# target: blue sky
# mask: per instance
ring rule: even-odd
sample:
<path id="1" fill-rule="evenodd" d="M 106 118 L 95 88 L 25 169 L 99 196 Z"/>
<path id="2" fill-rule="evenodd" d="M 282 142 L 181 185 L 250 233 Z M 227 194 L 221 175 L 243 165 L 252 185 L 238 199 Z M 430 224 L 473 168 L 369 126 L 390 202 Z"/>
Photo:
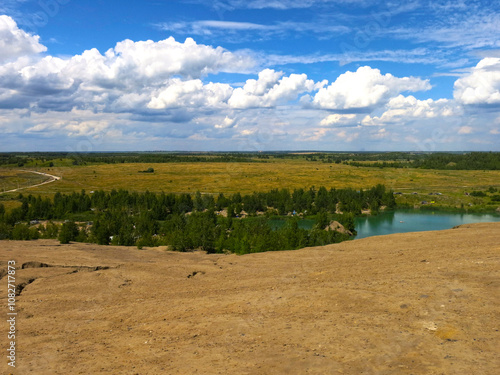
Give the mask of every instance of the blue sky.
<path id="1" fill-rule="evenodd" d="M 468 1 L 274 0 L 162 1 L 4 0 L 0 6 L 0 151 L 39 150 L 78 151 L 134 150 L 258 151 L 262 150 L 447 151 L 473 150 L 500 151 L 500 6 L 497 1 Z"/>

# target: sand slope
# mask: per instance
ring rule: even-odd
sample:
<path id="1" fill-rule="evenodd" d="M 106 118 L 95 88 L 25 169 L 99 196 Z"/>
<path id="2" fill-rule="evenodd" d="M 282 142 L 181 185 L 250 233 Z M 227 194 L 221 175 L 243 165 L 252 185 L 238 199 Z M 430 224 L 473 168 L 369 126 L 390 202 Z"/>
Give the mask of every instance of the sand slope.
<path id="1" fill-rule="evenodd" d="M 104 247 L 88 244 L 59 245 L 56 241 L 0 242 L 0 268 L 6 268 L 7 260 L 16 259 L 18 283 L 29 281 L 18 298 L 17 367 L 13 372 L 2 359 L 0 373 L 29 374 L 364 374 L 497 374 L 500 364 L 500 223 L 468 225 L 446 231 L 403 234 L 375 237 L 322 247 L 285 252 L 264 253 L 241 256 L 166 252 L 160 249 L 138 250 L 134 248 Z M 6 306 L 6 277 L 1 280 L 1 305 Z M 31 268 L 19 269 L 26 262 L 38 262 L 53 266 Z M 7 338 L 2 337 L 0 345 L 7 350 Z"/>

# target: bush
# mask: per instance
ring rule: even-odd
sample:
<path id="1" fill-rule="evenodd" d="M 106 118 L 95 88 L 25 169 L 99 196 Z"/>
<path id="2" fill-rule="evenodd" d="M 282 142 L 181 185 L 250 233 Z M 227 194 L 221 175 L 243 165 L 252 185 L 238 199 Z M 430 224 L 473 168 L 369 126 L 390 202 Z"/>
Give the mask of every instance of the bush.
<path id="1" fill-rule="evenodd" d="M 469 194 L 472 196 L 477 197 L 484 197 L 488 195 L 484 192 L 480 191 L 473 191 Z"/>

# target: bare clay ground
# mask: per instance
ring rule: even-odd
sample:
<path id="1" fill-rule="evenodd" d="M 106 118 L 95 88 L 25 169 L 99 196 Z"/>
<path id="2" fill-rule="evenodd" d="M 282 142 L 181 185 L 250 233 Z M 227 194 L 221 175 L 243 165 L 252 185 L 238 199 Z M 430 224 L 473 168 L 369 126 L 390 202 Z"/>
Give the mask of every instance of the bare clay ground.
<path id="1" fill-rule="evenodd" d="M 15 259 L 17 263 L 17 284 L 35 279 L 23 289 L 17 300 L 17 368 L 11 371 L 3 358 L 0 373 L 27 374 L 416 374 L 497 374 L 500 367 L 500 223 L 468 225 L 448 231 L 401 234 L 369 238 L 318 248 L 240 256 L 166 252 L 160 249 L 138 250 L 134 248 L 104 247 L 87 244 L 58 245 L 57 241 L 43 240 L 32 242 L 0 242 L 1 269 L 6 268 L 7 260 Z M 1 280 L 0 302 L 6 312 L 6 277 Z M 38 262 L 57 267 L 20 268 L 25 262 Z M 7 350 L 7 335 L 2 334 L 0 345 Z M 2 332 L 8 331 L 3 318 Z"/>

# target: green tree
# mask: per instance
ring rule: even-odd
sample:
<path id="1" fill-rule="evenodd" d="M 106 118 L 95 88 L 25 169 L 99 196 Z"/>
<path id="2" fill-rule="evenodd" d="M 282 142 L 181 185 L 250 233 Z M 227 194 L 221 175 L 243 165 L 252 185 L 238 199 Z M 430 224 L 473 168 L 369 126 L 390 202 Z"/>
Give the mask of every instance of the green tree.
<path id="1" fill-rule="evenodd" d="M 50 221 L 45 225 L 40 224 L 38 227 L 39 232 L 41 233 L 40 237 L 46 239 L 55 239 L 58 237 L 59 229 L 58 225 L 54 224 L 54 223 Z"/>
<path id="2" fill-rule="evenodd" d="M 189 216 L 186 229 L 193 246 L 195 248 L 199 247 L 208 252 L 215 252 L 215 231 L 217 218 L 213 210 L 201 213 L 195 212 Z"/>
<path id="3" fill-rule="evenodd" d="M 91 232 L 93 236 L 95 241 L 100 245 L 109 245 L 110 239 L 113 233 L 111 229 L 111 216 L 107 211 L 103 214 L 99 215 L 97 219 L 94 221 L 94 225 L 92 227 Z"/>
<path id="4" fill-rule="evenodd" d="M 329 225 L 328 215 L 326 211 L 322 210 L 316 215 L 315 226 L 319 229 L 323 229 L 327 226 Z"/>
<path id="5" fill-rule="evenodd" d="M 79 234 L 79 229 L 76 223 L 72 221 L 69 221 L 62 224 L 61 229 L 59 232 L 58 239 L 59 240 L 61 244 L 67 244 L 71 241 L 75 241 Z"/>
<path id="6" fill-rule="evenodd" d="M 0 240 L 5 240 L 10 238 L 11 237 L 12 227 L 6 223 L 1 223 L 0 221 Z"/>
<path id="7" fill-rule="evenodd" d="M 26 224 L 16 224 L 13 229 L 11 233 L 11 238 L 14 240 L 30 240 L 30 229 L 28 225 Z"/>

